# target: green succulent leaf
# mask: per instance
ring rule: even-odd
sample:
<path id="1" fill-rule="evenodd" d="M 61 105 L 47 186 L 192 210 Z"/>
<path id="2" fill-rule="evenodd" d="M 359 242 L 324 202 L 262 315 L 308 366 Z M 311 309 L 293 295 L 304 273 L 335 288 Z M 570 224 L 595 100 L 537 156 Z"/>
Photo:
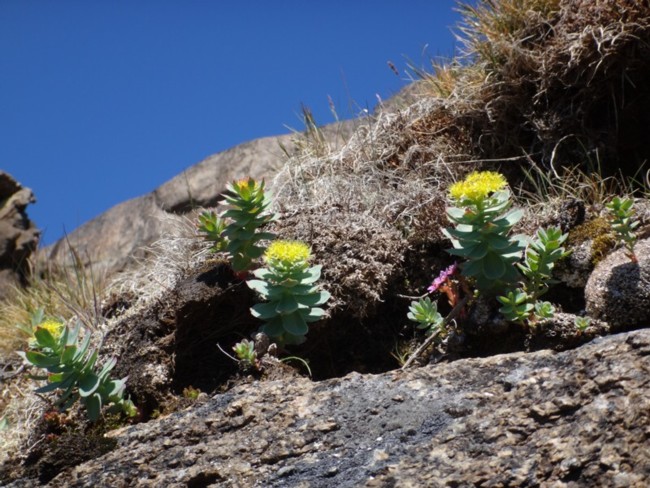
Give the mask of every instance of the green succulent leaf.
<path id="1" fill-rule="evenodd" d="M 60 364 L 68 364 L 72 362 L 75 356 L 78 348 L 74 345 L 65 345 L 62 350 L 60 358 Z"/>
<path id="2" fill-rule="evenodd" d="M 32 364 L 38 367 L 45 368 L 59 364 L 59 358 L 54 356 L 49 355 L 38 351 L 29 350 L 24 352 L 25 358 Z"/>
<path id="3" fill-rule="evenodd" d="M 260 327 L 260 331 L 266 334 L 272 338 L 281 338 L 284 332 L 284 328 L 282 319 L 279 315 L 267 321 Z"/>
<path id="4" fill-rule="evenodd" d="M 483 272 L 486 279 L 496 281 L 501 279 L 504 275 L 506 270 L 506 265 L 503 258 L 499 254 L 492 252 L 488 252 L 485 256 L 482 262 L 483 264 Z"/>
<path id="5" fill-rule="evenodd" d="M 267 302 L 254 305 L 251 309 L 251 314 L 256 318 L 263 320 L 268 320 L 278 315 L 276 308 L 276 303 L 272 302 Z"/>
<path id="6" fill-rule="evenodd" d="M 297 336 L 304 336 L 308 331 L 308 326 L 305 320 L 300 313 L 293 313 L 282 317 L 282 321 L 284 330 L 290 334 Z"/>
<path id="7" fill-rule="evenodd" d="M 81 397 L 86 397 L 94 393 L 100 385 L 100 378 L 98 375 L 91 373 L 87 373 L 80 378 L 79 383 L 79 393 Z"/>
<path id="8" fill-rule="evenodd" d="M 96 422 L 100 418 L 102 403 L 102 399 L 100 395 L 95 393 L 86 398 L 84 402 L 87 410 L 87 414 L 89 418 L 92 422 Z"/>
<path id="9" fill-rule="evenodd" d="M 36 339 L 40 347 L 45 348 L 56 349 L 58 345 L 58 341 L 54 338 L 50 331 L 45 328 L 37 327 L 34 332 L 34 336 Z"/>
<path id="10" fill-rule="evenodd" d="M 246 282 L 248 287 L 257 292 L 264 297 L 268 296 L 270 288 L 270 285 L 266 281 L 258 280 L 249 280 Z"/>
<path id="11" fill-rule="evenodd" d="M 325 312 L 323 309 L 319 308 L 312 308 L 308 313 L 304 315 L 304 320 L 307 322 L 315 322 L 321 320 L 325 317 Z"/>
<path id="12" fill-rule="evenodd" d="M 280 301 L 276 304 L 276 311 L 282 315 L 286 314 L 290 314 L 295 311 L 299 308 L 299 304 L 295 297 L 289 294 L 285 294 Z"/>
<path id="13" fill-rule="evenodd" d="M 304 306 L 311 307 L 322 305 L 328 301 L 331 296 L 329 292 L 325 291 L 320 292 L 316 291 L 315 292 L 307 295 L 298 295 L 296 298 L 299 304 Z"/>

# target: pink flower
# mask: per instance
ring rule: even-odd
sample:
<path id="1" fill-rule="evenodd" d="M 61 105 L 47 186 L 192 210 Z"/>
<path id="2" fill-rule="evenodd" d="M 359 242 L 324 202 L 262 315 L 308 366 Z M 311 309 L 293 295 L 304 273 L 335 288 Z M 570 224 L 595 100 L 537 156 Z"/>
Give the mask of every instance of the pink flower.
<path id="1" fill-rule="evenodd" d="M 439 276 L 434 280 L 427 290 L 430 293 L 437 291 L 439 287 L 443 285 L 451 275 L 455 273 L 457 269 L 457 263 L 454 263 L 448 267 L 440 272 Z"/>

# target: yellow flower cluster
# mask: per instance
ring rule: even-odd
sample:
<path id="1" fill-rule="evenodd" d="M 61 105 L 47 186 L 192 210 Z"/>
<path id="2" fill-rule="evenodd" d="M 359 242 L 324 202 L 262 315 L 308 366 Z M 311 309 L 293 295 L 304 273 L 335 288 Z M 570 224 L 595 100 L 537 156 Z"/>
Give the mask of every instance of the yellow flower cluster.
<path id="1" fill-rule="evenodd" d="M 48 319 L 37 326 L 48 331 L 55 338 L 53 339 L 58 339 L 61 335 L 63 330 L 64 324 L 58 321 L 54 320 Z"/>
<path id="2" fill-rule="evenodd" d="M 264 254 L 264 258 L 267 263 L 275 262 L 280 264 L 285 267 L 291 267 L 297 264 L 305 262 L 310 258 L 311 252 L 310 247 L 302 241 L 295 241 L 279 240 L 271 243 Z"/>
<path id="3" fill-rule="evenodd" d="M 248 187 L 251 182 L 252 179 L 250 177 L 246 177 L 241 179 L 234 182 L 233 186 L 238 189 L 242 189 Z M 252 181 L 253 185 L 256 184 L 254 183 L 256 182 Z"/>
<path id="4" fill-rule="evenodd" d="M 449 190 L 450 197 L 456 200 L 466 199 L 475 200 L 481 200 L 485 198 L 491 193 L 504 188 L 507 184 L 505 177 L 499 173 L 490 171 L 484 171 L 482 172 L 472 172 L 463 180 L 452 185 Z"/>

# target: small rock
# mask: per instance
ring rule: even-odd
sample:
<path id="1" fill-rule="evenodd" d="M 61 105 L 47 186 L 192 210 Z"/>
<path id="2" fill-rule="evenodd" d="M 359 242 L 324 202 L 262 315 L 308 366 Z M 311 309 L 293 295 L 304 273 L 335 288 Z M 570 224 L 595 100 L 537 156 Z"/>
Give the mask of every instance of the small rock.
<path id="1" fill-rule="evenodd" d="M 622 248 L 616 251 L 600 262 L 590 277 L 585 288 L 586 309 L 589 316 L 608 322 L 613 330 L 624 330 L 650 324 L 650 238 L 637 242 L 634 249 L 638 262 L 633 262 L 627 255 L 627 250 Z"/>

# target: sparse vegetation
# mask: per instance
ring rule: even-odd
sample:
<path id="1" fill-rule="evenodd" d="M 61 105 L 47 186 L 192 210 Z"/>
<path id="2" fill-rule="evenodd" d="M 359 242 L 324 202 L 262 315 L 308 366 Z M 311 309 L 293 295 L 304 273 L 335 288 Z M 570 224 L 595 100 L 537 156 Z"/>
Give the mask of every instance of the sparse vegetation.
<path id="1" fill-rule="evenodd" d="M 583 333 L 584 333 L 591 324 L 591 319 L 588 317 L 576 317 L 575 320 L 575 326 L 578 332 L 582 334 Z"/>
<path id="2" fill-rule="evenodd" d="M 411 303 L 407 317 L 412 321 L 417 322 L 417 328 L 426 330 L 427 334 L 437 334 L 443 321 L 442 315 L 438 312 L 436 303 L 431 301 L 430 297 L 425 297 Z"/>
<path id="3" fill-rule="evenodd" d="M 643 183 L 636 180 L 643 161 L 650 159 L 650 147 L 639 135 L 650 113 L 648 46 L 650 42 L 650 9 L 642 3 L 611 0 L 483 0 L 463 8 L 464 56 L 446 66 L 437 64 L 432 74 L 421 72 L 418 101 L 397 113 L 385 109 L 365 119 L 343 149 L 329 144 L 306 108 L 304 112 L 308 133 L 298 154 L 293 153 L 272 184 L 273 202 L 263 182 L 248 178 L 229 185 L 223 214 L 207 211 L 198 216 L 198 230 L 206 242 L 176 236 L 157 251 L 156 261 L 138 269 L 139 277 L 120 281 L 112 293 L 136 295 L 132 303 L 156 304 L 137 317 L 145 322 L 113 322 L 105 327 L 134 327 L 141 336 L 157 336 L 146 345 L 177 368 L 183 358 L 186 371 L 222 371 L 195 351 L 212 352 L 218 341 L 232 349 L 242 366 L 256 368 L 260 359 L 249 336 L 259 324 L 247 312 L 265 323 L 260 329 L 282 346 L 293 344 L 318 379 L 359 371 L 381 371 L 395 366 L 390 354 L 406 368 L 432 344 L 451 358 L 545 347 L 572 347 L 602 332 L 586 317 L 570 318 L 582 312 L 584 296 L 575 304 L 561 294 L 580 295 L 580 290 L 549 291 L 555 266 L 571 249 L 588 240 L 592 242 L 587 261 L 598 262 L 621 240 L 632 257 L 641 224 L 631 204 Z M 37 349 L 24 356 L 43 367 L 61 367 L 62 345 L 76 347 L 75 383 L 63 385 L 62 371 L 53 371 L 48 388 L 66 391 L 62 402 L 78 397 L 95 399 L 89 410 L 96 414 L 97 394 L 101 403 L 119 402 L 124 384 L 109 378 L 114 362 L 95 370 L 96 354 L 71 340 L 82 333 L 35 320 Z M 99 313 L 96 295 L 78 269 L 58 285 L 34 283 L 28 290 L 19 290 L 0 319 L 0 332 L 23 322 L 41 305 L 62 323 L 77 315 L 88 322 Z M 138 384 L 149 404 L 146 420 L 169 411 L 160 398 L 195 395 L 193 384 L 208 392 L 224 387 L 230 379 L 205 387 L 191 379 L 165 378 L 158 385 Z M 572 343 L 559 333 L 552 343 L 555 312 L 568 318 Z M 405 298 L 412 299 L 407 317 L 430 336 L 416 350 L 414 329 L 404 319 Z M 182 280 L 192 283 L 182 290 L 210 290 L 206 300 L 177 298 Z M 6 340 L 7 350 L 26 343 L 29 335 Z M 0 411 L 7 433 L 16 424 L 13 415 Z M 450 238 L 460 272 L 443 251 L 447 246 Z M 148 362 L 131 358 L 124 368 L 136 371 Z M 430 283 L 432 271 L 443 270 L 421 299 L 418 295 Z M 213 250 L 229 255 L 229 260 L 207 259 Z M 543 322 L 546 336 L 536 327 L 518 327 L 509 322 L 532 325 Z M 565 215 L 568 201 L 578 209 L 576 218 Z M 181 325 L 201 319 L 210 325 L 194 328 Z M 262 241 L 280 238 L 265 250 Z M 613 218 L 603 218 L 606 203 Z M 249 271 L 255 277 L 242 284 Z"/>
<path id="4" fill-rule="evenodd" d="M 251 368 L 256 368 L 258 364 L 257 355 L 254 342 L 246 339 L 244 339 L 233 346 L 233 350 L 236 357 L 240 362 L 241 367 L 245 370 Z"/>

